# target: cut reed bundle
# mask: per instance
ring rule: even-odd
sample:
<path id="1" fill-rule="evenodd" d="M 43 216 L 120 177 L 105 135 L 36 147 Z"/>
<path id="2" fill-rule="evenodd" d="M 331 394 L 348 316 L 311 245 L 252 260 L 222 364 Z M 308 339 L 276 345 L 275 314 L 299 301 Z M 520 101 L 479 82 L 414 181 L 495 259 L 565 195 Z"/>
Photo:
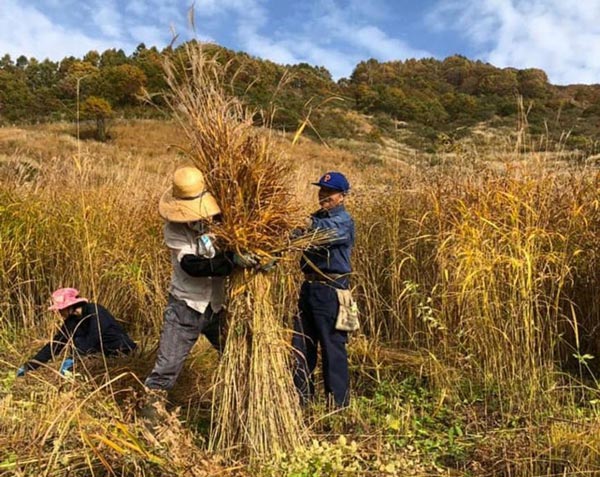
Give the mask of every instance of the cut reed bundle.
<path id="1" fill-rule="evenodd" d="M 276 147 L 272 131 L 268 129 L 259 130 L 253 124 L 254 113 L 226 91 L 224 78 L 227 67 L 209 55 L 201 44 L 189 43 L 165 63 L 166 79 L 171 89 L 166 101 L 185 132 L 190 143 L 187 154 L 205 175 L 210 192 L 216 197 L 222 211 L 222 220 L 214 224 L 213 231 L 224 248 L 241 253 L 251 253 L 266 261 L 289 248 L 289 231 L 301 223 L 302 219 L 292 193 L 292 166 Z M 281 318 L 275 310 L 270 276 L 257 271 L 237 270 L 230 281 L 230 296 L 227 340 L 215 382 L 211 446 L 229 456 L 262 458 L 295 448 L 304 441 L 304 430 L 297 396 L 292 382 L 288 331 L 284 329 Z"/>
<path id="2" fill-rule="evenodd" d="M 293 165 L 282 157 L 282 151 L 276 147 L 272 131 L 267 129 L 258 130 L 254 125 L 253 117 L 258 113 L 245 107 L 241 102 L 226 91 L 225 82 L 225 73 L 228 67 L 219 63 L 217 57 L 210 57 L 199 43 L 188 43 L 179 54 L 165 61 L 166 78 L 172 93 L 165 98 L 184 131 L 190 143 L 187 154 L 205 175 L 210 192 L 215 196 L 223 213 L 222 222 L 215 225 L 213 232 L 218 236 L 225 247 L 238 251 L 251 252 L 261 256 L 286 246 L 289 230 L 298 225 L 300 220 L 292 189 Z"/>

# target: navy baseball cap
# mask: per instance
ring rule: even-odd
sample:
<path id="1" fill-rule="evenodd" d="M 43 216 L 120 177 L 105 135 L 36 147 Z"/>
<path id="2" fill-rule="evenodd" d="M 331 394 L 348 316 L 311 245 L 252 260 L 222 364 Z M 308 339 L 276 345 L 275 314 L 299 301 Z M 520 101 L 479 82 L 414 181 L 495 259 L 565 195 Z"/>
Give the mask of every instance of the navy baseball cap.
<path id="1" fill-rule="evenodd" d="M 318 182 L 315 182 L 311 184 L 321 187 L 324 187 L 346 193 L 350 190 L 350 185 L 347 179 L 342 173 L 338 172 L 328 172 L 320 178 Z"/>

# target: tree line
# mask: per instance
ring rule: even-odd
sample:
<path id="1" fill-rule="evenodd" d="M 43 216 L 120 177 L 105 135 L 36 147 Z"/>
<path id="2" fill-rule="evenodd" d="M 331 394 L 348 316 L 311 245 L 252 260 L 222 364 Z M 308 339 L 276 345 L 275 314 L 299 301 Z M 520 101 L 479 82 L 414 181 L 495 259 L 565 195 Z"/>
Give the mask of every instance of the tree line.
<path id="1" fill-rule="evenodd" d="M 456 55 L 440 60 L 431 58 L 382 62 L 372 59 L 358 63 L 350 77 L 334 81 L 326 68 L 306 64 L 282 65 L 210 44 L 219 61 L 227 63 L 233 92 L 249 104 L 267 113 L 262 119 L 268 118 L 275 127 L 293 131 L 309 116 L 312 133 L 325 138 L 366 136 L 371 141 L 396 134 L 399 127 L 411 129 L 415 134 L 433 143 L 441 135 L 466 130 L 477 123 L 512 124 L 519 112 L 517 98 L 521 97 L 528 110 L 528 120 L 533 132 L 566 139 L 565 145 L 590 149 L 600 136 L 600 85 L 555 86 L 550 83 L 544 71 L 537 69 L 498 68 L 490 64 Z M 64 120 L 74 120 L 79 99 L 82 117 L 102 121 L 112 115 L 123 117 L 160 117 L 160 109 L 140 100 L 141 91 L 146 91 L 157 106 L 161 105 L 160 93 L 166 88 L 162 70 L 163 55 L 178 54 L 183 46 L 159 50 L 141 43 L 129 56 L 122 49 L 109 49 L 103 52 L 91 51 L 81 58 L 67 57 L 59 61 L 41 60 L 20 56 L 14 60 L 7 54 L 0 59 L 0 124 Z M 371 126 L 367 132 L 357 125 L 356 113 L 360 113 Z"/>

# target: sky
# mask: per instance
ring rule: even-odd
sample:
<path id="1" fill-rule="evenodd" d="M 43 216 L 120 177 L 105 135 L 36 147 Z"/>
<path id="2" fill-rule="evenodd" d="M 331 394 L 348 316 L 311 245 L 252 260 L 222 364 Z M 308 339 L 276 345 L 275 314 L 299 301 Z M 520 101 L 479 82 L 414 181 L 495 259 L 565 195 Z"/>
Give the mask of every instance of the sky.
<path id="1" fill-rule="evenodd" d="M 21 55 L 43 59 L 59 60 L 67 56 L 81 57 L 90 50 L 103 51 L 110 48 L 122 48 L 128 55 L 141 43 L 161 49 L 168 45 L 176 33 L 179 41 L 195 38 L 214 42 L 231 49 L 283 64 L 307 63 L 326 67 L 335 79 L 350 76 L 358 62 L 373 58 L 382 61 L 429 57 L 441 59 L 454 54 L 489 62 L 498 67 L 539 68 L 545 70 L 553 84 L 600 83 L 600 0 L 207 0 L 196 0 L 194 4 L 194 28 L 190 27 L 189 16 L 191 1 L 179 0 L 0 0 L 0 56 L 9 53 L 14 60 Z"/>

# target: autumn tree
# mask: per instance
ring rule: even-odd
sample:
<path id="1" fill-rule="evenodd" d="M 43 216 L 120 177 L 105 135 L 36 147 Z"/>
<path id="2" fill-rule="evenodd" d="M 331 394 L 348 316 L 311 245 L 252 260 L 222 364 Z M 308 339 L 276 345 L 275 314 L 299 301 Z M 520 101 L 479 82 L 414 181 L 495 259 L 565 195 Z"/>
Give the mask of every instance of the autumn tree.
<path id="1" fill-rule="evenodd" d="M 84 97 L 91 91 L 95 90 L 98 79 L 99 69 L 90 63 L 75 59 L 67 59 L 67 61 L 63 61 L 59 67 L 59 79 L 57 83 L 57 90 L 60 98 L 74 103 L 77 98 L 78 88 L 80 96 Z"/>
<path id="2" fill-rule="evenodd" d="M 121 64 L 121 65 L 102 68 L 98 71 L 97 81 L 93 87 L 93 94 L 105 98 L 114 105 L 125 106 L 137 103 L 137 97 L 146 83 L 146 77 L 143 71 L 139 67 L 128 64 Z"/>
<path id="3" fill-rule="evenodd" d="M 541 98 L 545 97 L 550 93 L 548 79 L 546 73 L 542 70 L 534 68 L 528 68 L 530 69 L 519 70 L 517 74 L 519 93 L 527 98 Z"/>
<path id="4" fill-rule="evenodd" d="M 2 122 L 11 121 L 27 120 L 31 112 L 33 101 L 33 97 L 28 87 L 24 72 L 0 69 L 0 119 Z"/>
<path id="5" fill-rule="evenodd" d="M 533 107 L 528 117 L 532 131 L 540 131 L 550 124 L 560 128 L 559 135 L 566 129 L 600 138 L 600 85 L 555 86 L 550 84 L 545 73 L 538 69 L 498 68 L 486 62 L 470 60 L 462 55 L 453 55 L 441 61 L 434 58 L 410 59 L 381 62 L 372 58 L 358 63 L 349 78 L 343 78 L 335 82 L 326 68 L 305 63 L 282 65 L 213 44 L 204 44 L 205 51 L 226 67 L 225 81 L 233 94 L 250 106 L 267 114 L 256 114 L 254 120 L 259 126 L 266 117 L 276 129 L 296 130 L 310 112 L 312 126 L 324 137 L 347 137 L 359 129 L 356 114 L 349 114 L 350 110 L 362 113 L 378 134 L 393 133 L 395 121 L 407 121 L 412 133 L 434 138 L 438 132 L 491 120 L 501 120 L 506 125 L 517 113 L 517 95 L 523 96 Z M 56 62 L 17 55 L 16 59 L 0 52 L 0 118 L 2 122 L 37 121 L 75 117 L 77 99 L 84 104 L 89 118 L 97 122 L 97 137 L 106 138 L 105 122 L 114 110 L 134 117 L 160 114 L 137 99 L 141 92 L 148 91 L 159 106 L 165 86 L 162 66 L 165 56 L 179 55 L 186 45 L 168 46 L 162 50 L 140 43 L 130 56 L 120 49 L 109 49 L 102 52 L 91 50 L 80 59 L 70 56 Z M 186 69 L 182 59 L 181 74 Z"/>
<path id="6" fill-rule="evenodd" d="M 105 99 L 94 96 L 90 96 L 81 104 L 81 118 L 94 120 L 96 123 L 96 138 L 100 141 L 106 141 L 106 121 L 113 115 L 113 111 L 109 103 Z"/>
<path id="7" fill-rule="evenodd" d="M 163 57 L 156 47 L 147 48 L 142 42 L 136 49 L 132 55 L 132 64 L 140 69 L 144 74 L 146 78 L 145 87 L 149 93 L 158 93 L 166 89 L 166 85 L 162 67 L 163 61 Z"/>
<path id="8" fill-rule="evenodd" d="M 128 63 L 127 55 L 125 53 L 122 49 L 117 50 L 113 48 L 106 50 L 101 54 L 98 62 L 98 66 L 102 68 L 106 67 L 117 66 Z"/>
<path id="9" fill-rule="evenodd" d="M 90 64 L 95 67 L 99 67 L 100 65 L 100 54 L 95 50 L 91 50 L 83 56 L 83 61 Z"/>

